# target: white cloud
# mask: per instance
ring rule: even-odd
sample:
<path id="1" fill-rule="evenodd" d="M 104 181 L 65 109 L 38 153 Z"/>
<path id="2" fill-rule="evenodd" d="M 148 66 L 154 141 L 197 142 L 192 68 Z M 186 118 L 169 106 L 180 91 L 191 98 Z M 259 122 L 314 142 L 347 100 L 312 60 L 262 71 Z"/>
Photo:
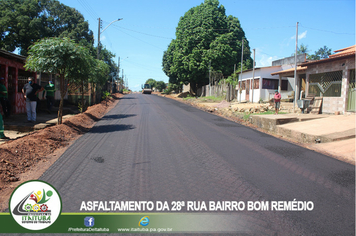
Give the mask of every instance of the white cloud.
<path id="1" fill-rule="evenodd" d="M 274 56 L 263 53 L 261 49 L 257 48 L 256 51 L 256 67 L 265 67 L 272 66 L 272 61 L 276 60 L 279 58 L 276 56 Z M 253 55 L 250 56 L 253 57 Z"/>
<path id="2" fill-rule="evenodd" d="M 298 40 L 305 38 L 306 38 L 307 32 L 306 30 L 305 32 L 304 32 L 299 35 L 298 36 Z"/>
<path id="3" fill-rule="evenodd" d="M 298 35 L 298 40 L 305 38 L 306 38 L 307 34 L 307 31 L 306 31 L 302 32 L 302 33 Z M 294 40 L 295 39 L 295 35 L 290 38 L 292 40 Z"/>
<path id="4" fill-rule="evenodd" d="M 272 56 L 261 55 L 259 60 L 256 60 L 256 66 L 259 67 L 265 67 L 272 66 L 272 61 L 277 60 L 277 57 L 275 56 L 272 57 Z"/>

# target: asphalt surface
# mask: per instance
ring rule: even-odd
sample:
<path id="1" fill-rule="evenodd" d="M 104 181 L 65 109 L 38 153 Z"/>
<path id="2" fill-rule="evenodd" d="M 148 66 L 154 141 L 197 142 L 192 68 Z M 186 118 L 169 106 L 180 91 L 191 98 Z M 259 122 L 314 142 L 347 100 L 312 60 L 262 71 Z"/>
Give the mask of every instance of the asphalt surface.
<path id="1" fill-rule="evenodd" d="M 52 184 L 60 193 L 62 200 L 62 212 L 79 212 L 82 201 L 188 201 L 251 201 L 255 202 L 278 201 L 312 201 L 315 207 L 310 211 L 256 211 L 223 212 L 220 214 L 236 214 L 242 221 L 236 227 L 251 235 L 355 235 L 355 170 L 354 166 L 287 142 L 170 99 L 152 95 L 132 94 L 126 96 L 86 134 L 76 141 L 40 179 Z"/>

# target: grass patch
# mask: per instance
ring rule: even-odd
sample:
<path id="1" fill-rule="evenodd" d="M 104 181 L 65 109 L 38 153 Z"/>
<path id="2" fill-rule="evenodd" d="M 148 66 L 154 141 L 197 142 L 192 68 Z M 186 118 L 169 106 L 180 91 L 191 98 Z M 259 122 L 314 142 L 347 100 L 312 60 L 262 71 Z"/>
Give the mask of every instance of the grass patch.
<path id="1" fill-rule="evenodd" d="M 192 100 L 192 99 L 196 100 L 200 102 L 210 102 L 214 103 L 214 102 L 218 103 L 224 100 L 225 100 L 225 96 L 216 97 L 212 96 L 202 97 L 195 97 L 189 94 L 188 94 L 186 98 L 182 98 L 185 100 Z"/>
<path id="2" fill-rule="evenodd" d="M 199 101 L 204 102 L 222 102 L 220 101 L 225 100 L 225 96 L 216 97 L 214 96 L 206 96 L 208 97 L 203 97 L 199 98 Z"/>
<path id="3" fill-rule="evenodd" d="M 269 110 L 269 111 L 258 113 L 244 113 L 243 118 L 245 121 L 249 120 L 250 116 L 253 115 L 268 115 L 275 114 L 275 111 Z M 285 112 L 280 112 L 277 114 L 288 114 Z"/>
<path id="4" fill-rule="evenodd" d="M 190 94 L 188 94 L 187 97 L 183 98 L 183 100 L 187 100 L 196 99 L 195 97 Z"/>

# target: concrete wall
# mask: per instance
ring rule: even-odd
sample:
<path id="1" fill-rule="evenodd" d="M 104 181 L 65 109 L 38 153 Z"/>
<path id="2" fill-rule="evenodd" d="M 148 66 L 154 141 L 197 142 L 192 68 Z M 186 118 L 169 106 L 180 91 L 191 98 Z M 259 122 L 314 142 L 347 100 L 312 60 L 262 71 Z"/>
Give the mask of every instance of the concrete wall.
<path id="1" fill-rule="evenodd" d="M 294 65 L 295 63 L 295 56 L 290 56 L 292 57 L 289 57 L 278 60 L 272 62 L 272 66 L 276 66 L 292 64 Z M 301 63 L 306 61 L 306 54 L 299 54 L 301 55 L 297 55 L 297 63 Z"/>
<path id="2" fill-rule="evenodd" d="M 322 113 L 334 113 L 338 111 L 341 113 L 345 112 L 344 111 L 343 106 L 343 98 L 341 97 L 323 97 Z"/>
<path id="3" fill-rule="evenodd" d="M 187 85 L 183 84 L 183 88 L 182 90 L 183 94 L 185 92 L 190 92 L 190 84 Z"/>

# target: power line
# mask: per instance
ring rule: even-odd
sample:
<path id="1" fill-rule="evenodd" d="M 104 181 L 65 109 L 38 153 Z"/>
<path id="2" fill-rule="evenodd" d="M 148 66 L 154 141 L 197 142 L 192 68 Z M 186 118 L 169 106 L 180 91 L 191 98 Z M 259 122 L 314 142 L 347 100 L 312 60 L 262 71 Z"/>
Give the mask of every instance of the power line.
<path id="1" fill-rule="evenodd" d="M 172 40 L 173 38 L 166 37 L 160 36 L 155 35 L 141 32 L 125 28 L 120 26 L 115 26 L 118 28 L 126 30 L 137 33 L 142 34 L 148 36 L 155 37 L 159 38 L 168 39 Z"/>
<path id="2" fill-rule="evenodd" d="M 88 13 L 94 20 L 97 20 L 98 17 L 99 19 L 98 15 L 91 7 L 88 3 L 83 0 L 77 0 L 79 3 Z"/>
<path id="3" fill-rule="evenodd" d="M 328 33 L 337 34 L 341 34 L 350 35 L 354 36 L 356 34 L 354 33 L 344 33 L 336 32 L 328 30 L 319 29 L 308 27 L 305 26 L 300 24 L 301 27 L 308 29 L 319 31 Z"/>
<path id="4" fill-rule="evenodd" d="M 156 70 L 151 70 L 152 67 L 151 66 L 149 70 L 148 67 L 145 65 L 140 64 L 138 63 L 134 63 L 128 60 L 125 62 L 129 62 L 128 63 L 138 67 L 141 69 L 143 68 L 144 69 L 148 71 L 156 72 Z M 157 66 L 156 69 L 158 69 Z M 153 69 L 155 69 L 154 67 Z"/>
<path id="5" fill-rule="evenodd" d="M 163 49 L 147 42 L 142 40 L 127 33 L 121 30 L 120 30 L 118 26 L 113 25 L 113 28 L 115 28 L 119 31 L 127 35 L 140 41 L 147 44 L 152 46 L 158 49 L 165 51 L 167 49 Z"/>

